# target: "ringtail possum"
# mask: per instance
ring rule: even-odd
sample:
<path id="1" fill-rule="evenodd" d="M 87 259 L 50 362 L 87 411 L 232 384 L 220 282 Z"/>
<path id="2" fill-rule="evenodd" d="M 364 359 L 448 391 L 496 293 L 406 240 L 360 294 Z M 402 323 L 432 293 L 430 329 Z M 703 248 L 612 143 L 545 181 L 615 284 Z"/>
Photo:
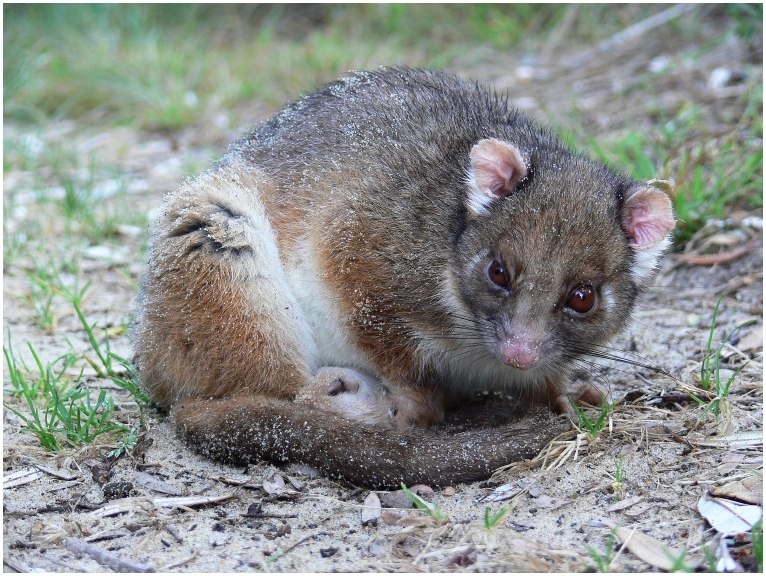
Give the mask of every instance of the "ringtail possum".
<path id="1" fill-rule="evenodd" d="M 626 325 L 639 293 L 650 280 L 675 224 L 670 199 L 661 191 L 623 176 L 573 151 L 509 105 L 506 98 L 448 73 L 398 68 L 350 74 L 293 103 L 235 143 L 220 161 L 164 198 L 163 212 L 153 224 L 133 335 L 138 377 L 159 406 L 169 410 L 182 434 L 202 453 L 233 464 L 261 460 L 302 462 L 355 483 L 376 487 L 422 482 L 438 485 L 485 478 L 497 467 L 534 454 L 564 426 L 545 406 L 560 406 L 572 368 L 583 365 Z M 436 425 L 479 390 L 519 394 L 531 411 L 515 421 L 445 435 Z"/>

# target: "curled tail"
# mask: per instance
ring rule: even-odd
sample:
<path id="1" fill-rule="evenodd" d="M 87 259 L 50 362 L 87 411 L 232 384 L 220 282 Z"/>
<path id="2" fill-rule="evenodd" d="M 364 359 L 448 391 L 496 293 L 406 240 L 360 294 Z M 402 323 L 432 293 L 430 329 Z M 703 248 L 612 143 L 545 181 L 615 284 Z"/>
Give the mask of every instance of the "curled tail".
<path id="1" fill-rule="evenodd" d="M 404 434 L 370 428 L 336 415 L 283 400 L 257 396 L 205 400 L 187 399 L 174 410 L 174 417 L 186 439 L 200 452 L 214 459 L 235 464 L 266 460 L 277 462 L 301 462 L 315 467 L 328 475 L 373 488 L 398 487 L 401 482 L 408 484 L 424 483 L 435 486 L 486 479 L 496 469 L 511 462 L 529 458 L 538 453 L 551 438 L 567 429 L 570 423 L 543 409 L 525 416 L 516 422 L 497 427 L 454 432 L 436 429 L 412 431 Z"/>

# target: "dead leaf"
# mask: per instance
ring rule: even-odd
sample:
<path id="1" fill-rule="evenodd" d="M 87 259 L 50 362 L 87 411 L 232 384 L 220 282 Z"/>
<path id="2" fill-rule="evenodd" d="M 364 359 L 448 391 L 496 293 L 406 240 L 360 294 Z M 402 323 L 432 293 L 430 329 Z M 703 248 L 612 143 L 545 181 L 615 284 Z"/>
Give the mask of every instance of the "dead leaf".
<path id="1" fill-rule="evenodd" d="M 497 502 L 510 499 L 524 491 L 532 484 L 532 480 L 521 480 L 514 482 L 505 484 L 497 487 L 493 492 L 478 499 L 479 502 Z"/>
<path id="2" fill-rule="evenodd" d="M 740 338 L 739 339 L 735 347 L 742 352 L 758 352 L 763 350 L 763 327 L 758 327 L 749 331 Z"/>
<path id="3" fill-rule="evenodd" d="M 135 480 L 137 484 L 146 489 L 149 490 L 172 496 L 180 496 L 184 493 L 176 487 L 151 474 L 141 471 L 137 471 L 135 475 Z"/>
<path id="4" fill-rule="evenodd" d="M 657 540 L 637 530 L 626 527 L 617 527 L 615 530 L 616 535 L 624 544 L 626 548 L 641 560 L 652 566 L 666 571 L 678 568 L 677 562 L 683 553 L 669 547 Z"/>
<path id="5" fill-rule="evenodd" d="M 757 476 L 751 476 L 740 480 L 727 483 L 719 487 L 713 487 L 710 491 L 712 495 L 727 498 L 731 498 L 745 503 L 762 505 L 763 499 L 763 481 L 761 477 Z"/>
<path id="6" fill-rule="evenodd" d="M 411 529 L 419 527 L 423 527 L 427 526 L 432 522 L 432 518 L 422 515 L 415 516 L 411 515 L 404 515 L 397 523 L 397 525 L 407 528 Z"/>
<path id="7" fill-rule="evenodd" d="M 633 518 L 643 516 L 655 506 L 651 503 L 647 502 L 644 502 L 629 509 L 624 512 L 625 515 Z"/>
<path id="8" fill-rule="evenodd" d="M 714 245 L 730 247 L 738 245 L 744 239 L 738 234 L 722 232 L 720 233 L 713 234 L 706 238 L 705 244 L 710 245 Z"/>
<path id="9" fill-rule="evenodd" d="M 362 525 L 365 526 L 369 524 L 375 524 L 381 516 L 382 510 L 380 499 L 375 492 L 370 492 L 365 499 L 363 507 L 361 511 L 361 517 Z"/>
<path id="10" fill-rule="evenodd" d="M 305 487 L 305 483 L 303 482 L 299 479 L 293 476 L 287 476 L 287 479 L 294 488 L 299 491 L 303 490 Z"/>
<path id="11" fill-rule="evenodd" d="M 535 503 L 539 508 L 550 509 L 556 509 L 569 504 L 571 500 L 553 498 L 547 495 L 543 494 L 536 499 Z"/>
<path id="12" fill-rule="evenodd" d="M 226 477 L 220 476 L 215 479 L 218 481 L 230 485 L 244 488 L 255 489 L 262 489 L 262 485 L 254 482 L 252 476 L 243 474 L 243 475 L 230 476 Z"/>
<path id="13" fill-rule="evenodd" d="M 386 524 L 391 525 L 398 525 L 399 521 L 403 518 L 402 514 L 395 512 L 389 509 L 382 509 L 381 513 L 381 517 Z"/>
<path id="14" fill-rule="evenodd" d="M 270 495 L 282 493 L 285 488 L 285 482 L 283 477 L 275 471 L 269 470 L 264 476 L 262 482 L 263 490 Z"/>
<path id="15" fill-rule="evenodd" d="M 608 508 L 608 512 L 614 512 L 626 509 L 644 500 L 644 496 L 635 496 L 622 500 L 618 501 Z"/>
<path id="16" fill-rule="evenodd" d="M 724 535 L 736 534 L 750 531 L 755 523 L 762 518 L 762 507 L 748 504 L 741 504 L 732 500 L 717 498 L 705 495 L 698 502 L 698 511 L 716 531 Z"/>

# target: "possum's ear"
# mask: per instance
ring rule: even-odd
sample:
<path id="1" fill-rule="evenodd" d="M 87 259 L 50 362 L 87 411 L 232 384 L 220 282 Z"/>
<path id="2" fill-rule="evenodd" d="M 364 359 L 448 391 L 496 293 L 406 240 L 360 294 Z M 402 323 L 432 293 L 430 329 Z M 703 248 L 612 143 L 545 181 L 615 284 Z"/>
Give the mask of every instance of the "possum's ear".
<path id="1" fill-rule="evenodd" d="M 469 189 L 466 205 L 474 214 L 480 214 L 486 211 L 488 207 L 493 201 L 510 195 L 527 175 L 527 168 L 519 150 L 511 144 L 497 139 L 483 139 L 474 145 L 470 153 L 470 167 L 468 171 L 467 178 Z"/>
<path id="2" fill-rule="evenodd" d="M 664 192 L 650 187 L 636 187 L 629 193 L 624 202 L 622 210 L 622 223 L 629 240 L 631 246 L 635 251 L 635 258 L 630 271 L 633 281 L 640 285 L 644 285 L 648 283 L 657 267 L 660 257 L 670 243 L 670 233 L 675 225 L 671 200 Z"/>
<path id="3" fill-rule="evenodd" d="M 671 201 L 665 193 L 657 189 L 649 187 L 644 187 L 633 190 L 624 201 L 622 212 L 622 221 L 632 247 L 640 250 L 650 248 L 665 239 L 675 226 L 675 220 L 673 214 Z"/>

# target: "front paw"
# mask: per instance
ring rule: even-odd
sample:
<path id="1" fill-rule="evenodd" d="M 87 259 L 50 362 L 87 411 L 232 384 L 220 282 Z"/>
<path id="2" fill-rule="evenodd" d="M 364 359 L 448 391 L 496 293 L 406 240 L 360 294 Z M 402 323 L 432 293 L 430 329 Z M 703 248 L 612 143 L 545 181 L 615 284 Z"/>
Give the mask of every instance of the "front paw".
<path id="1" fill-rule="evenodd" d="M 393 398 L 391 402 L 393 410 L 392 415 L 394 429 L 404 430 L 413 426 L 426 428 L 445 420 L 445 398 L 439 389 L 434 390 L 423 387 L 407 387 L 392 390 Z"/>
<path id="2" fill-rule="evenodd" d="M 580 407 L 585 406 L 593 406 L 597 407 L 601 406 L 606 399 L 606 395 L 600 390 L 590 384 L 585 384 L 580 390 L 575 400 L 575 404 Z M 549 403 L 550 408 L 555 414 L 573 417 L 576 414 L 566 393 L 561 393 L 553 397 Z"/>
<path id="3" fill-rule="evenodd" d="M 317 373 L 312 382 L 300 390 L 295 401 L 310 404 L 317 408 L 338 414 L 346 418 L 379 428 L 393 428 L 392 408 L 387 390 L 378 380 L 350 368 L 334 367 L 323 367 Z"/>

